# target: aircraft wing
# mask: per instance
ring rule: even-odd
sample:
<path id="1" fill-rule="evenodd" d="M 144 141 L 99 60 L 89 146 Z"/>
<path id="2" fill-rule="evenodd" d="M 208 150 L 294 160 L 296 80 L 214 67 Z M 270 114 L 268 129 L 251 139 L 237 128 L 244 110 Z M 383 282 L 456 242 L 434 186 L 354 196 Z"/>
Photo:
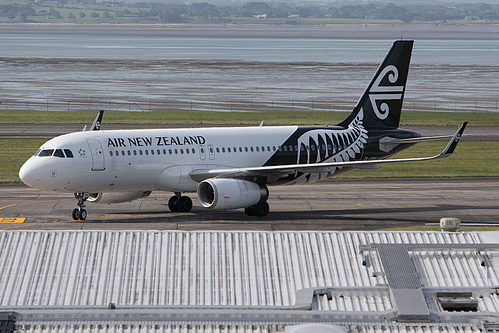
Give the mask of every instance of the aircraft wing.
<path id="1" fill-rule="evenodd" d="M 236 178 L 250 176 L 264 176 L 280 174 L 282 175 L 291 174 L 296 172 L 311 173 L 326 173 L 335 168 L 350 167 L 362 169 L 369 169 L 378 168 L 380 164 L 407 162 L 425 161 L 445 158 L 451 155 L 455 149 L 464 132 L 467 122 L 464 122 L 453 136 L 443 151 L 437 155 L 429 157 L 397 159 L 355 161 L 305 164 L 265 166 L 257 167 L 233 168 L 229 168 L 193 170 L 189 174 L 194 181 L 201 181 L 210 178 L 218 177 L 229 178 Z"/>

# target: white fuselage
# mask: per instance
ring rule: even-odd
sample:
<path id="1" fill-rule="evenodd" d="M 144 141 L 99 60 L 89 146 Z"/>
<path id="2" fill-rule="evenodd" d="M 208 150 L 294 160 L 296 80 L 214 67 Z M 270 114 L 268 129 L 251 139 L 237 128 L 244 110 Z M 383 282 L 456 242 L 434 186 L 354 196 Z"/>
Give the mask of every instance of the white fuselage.
<path id="1" fill-rule="evenodd" d="M 20 171 L 20 178 L 30 186 L 47 191 L 80 192 L 151 191 L 156 190 L 187 191 L 196 191 L 197 183 L 188 175 L 192 170 L 231 167 L 261 166 L 270 159 L 292 133 L 296 132 L 297 126 L 210 128 L 127 130 L 76 132 L 57 137 L 46 142 L 37 153 L 24 164 Z M 45 156 L 39 152 L 54 150 L 71 151 L 73 156 L 52 154 Z"/>

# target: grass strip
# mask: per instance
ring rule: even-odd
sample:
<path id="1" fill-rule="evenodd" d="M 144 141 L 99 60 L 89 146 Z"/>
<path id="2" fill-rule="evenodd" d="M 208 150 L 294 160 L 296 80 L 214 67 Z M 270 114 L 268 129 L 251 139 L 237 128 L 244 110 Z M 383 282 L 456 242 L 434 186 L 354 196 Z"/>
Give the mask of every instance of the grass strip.
<path id="1" fill-rule="evenodd" d="M 421 162 L 396 163 L 383 165 L 377 170 L 356 170 L 339 176 L 338 178 L 345 179 L 386 178 L 442 178 L 465 177 L 499 177 L 499 142 L 495 141 L 467 142 L 465 141 L 459 143 L 453 155 L 445 159 Z M 445 147 L 446 142 L 426 142 L 420 143 L 394 156 L 393 158 L 406 158 L 430 156 L 437 155 Z"/>
<path id="2" fill-rule="evenodd" d="M 441 231 L 440 226 L 436 225 L 434 226 L 416 226 L 397 228 L 391 228 L 376 230 L 379 231 L 398 231 L 396 232 L 403 231 Z M 499 225 L 498 227 L 492 226 L 463 226 L 458 230 L 464 232 L 469 231 L 478 232 L 495 231 L 499 230 Z"/>
<path id="3" fill-rule="evenodd" d="M 263 121 L 265 125 L 306 125 L 337 124 L 346 118 L 349 112 L 312 111 L 308 112 L 284 111 L 225 112 L 197 111 L 145 111 L 141 112 L 127 111 L 105 111 L 103 124 L 150 124 L 183 125 L 258 125 Z M 407 111 L 402 113 L 401 126 L 414 125 L 433 125 L 437 126 L 452 125 L 458 125 L 467 120 L 473 126 L 499 126 L 499 116 L 495 113 L 455 112 L 415 112 Z M 0 112 L 0 123 L 9 124 L 91 124 L 96 117 L 97 111 L 17 111 L 15 112 Z"/>
<path id="4" fill-rule="evenodd" d="M 43 144 L 44 140 L 0 140 L 0 183 L 19 183 L 21 182 L 18 176 L 19 169 L 26 160 L 35 153 L 39 146 Z"/>

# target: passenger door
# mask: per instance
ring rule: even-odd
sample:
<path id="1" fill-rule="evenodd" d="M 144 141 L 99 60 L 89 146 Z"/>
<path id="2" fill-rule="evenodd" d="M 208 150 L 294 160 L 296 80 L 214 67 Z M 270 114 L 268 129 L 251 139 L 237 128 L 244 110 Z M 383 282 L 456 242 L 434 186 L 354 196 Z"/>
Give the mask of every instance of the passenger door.
<path id="1" fill-rule="evenodd" d="M 87 142 L 90 148 L 91 155 L 92 159 L 92 170 L 95 171 L 101 171 L 105 170 L 105 166 L 104 155 L 102 147 L 99 140 L 97 139 L 87 139 Z"/>

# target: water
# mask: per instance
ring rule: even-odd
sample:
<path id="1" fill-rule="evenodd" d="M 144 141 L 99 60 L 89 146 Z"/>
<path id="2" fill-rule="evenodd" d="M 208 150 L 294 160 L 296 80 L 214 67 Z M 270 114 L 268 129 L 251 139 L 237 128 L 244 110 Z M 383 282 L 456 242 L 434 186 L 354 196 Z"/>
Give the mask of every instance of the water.
<path id="1" fill-rule="evenodd" d="M 379 64 L 392 45 L 393 40 L 371 40 L 280 38 L 225 38 L 159 37 L 154 34 L 128 37 L 105 34 L 84 35 L 59 32 L 29 34 L 12 32 L 4 33 L 0 32 L 0 74 L 0 109 L 71 110 L 202 110 L 225 111 L 278 110 L 351 110 Z M 414 47 L 406 95 L 406 109 L 433 111 L 497 111 L 499 91 L 499 40 L 416 40 Z"/>
<path id="2" fill-rule="evenodd" d="M 213 59 L 224 60 L 279 62 L 321 62 L 344 63 L 372 63 L 383 57 L 393 42 L 392 40 L 348 40 L 285 38 L 216 38 L 142 37 L 91 36 L 93 37 L 44 34 L 38 34 L 31 36 L 23 34 L 5 35 L 0 34 L 0 57 L 29 58 L 33 57 L 54 58 L 117 59 L 142 59 L 173 60 L 184 59 L 209 60 Z M 499 40 L 417 40 L 414 45 L 413 64 L 498 65 L 499 53 Z"/>

